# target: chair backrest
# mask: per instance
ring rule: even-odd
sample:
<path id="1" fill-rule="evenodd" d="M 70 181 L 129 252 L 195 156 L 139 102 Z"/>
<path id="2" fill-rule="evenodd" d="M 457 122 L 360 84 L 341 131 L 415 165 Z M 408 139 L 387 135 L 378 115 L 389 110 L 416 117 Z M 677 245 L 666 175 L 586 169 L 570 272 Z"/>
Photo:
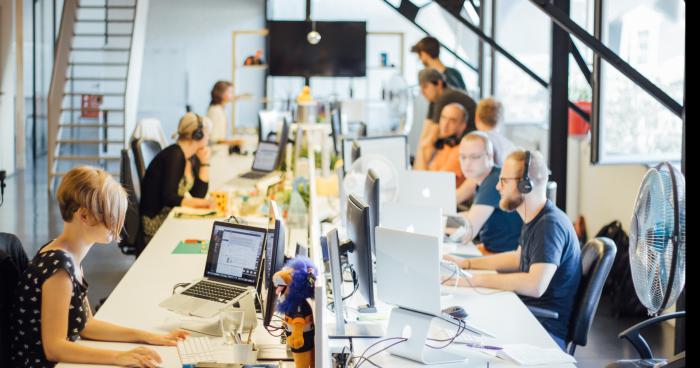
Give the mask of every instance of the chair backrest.
<path id="1" fill-rule="evenodd" d="M 15 291 L 19 278 L 27 267 L 28 259 L 20 241 L 14 234 L 0 233 L 0 366 L 5 367 L 10 366 L 9 357 L 9 343 L 10 339 L 9 328 L 9 316 Z"/>
<path id="2" fill-rule="evenodd" d="M 546 197 L 555 205 L 556 205 L 557 185 L 558 184 L 554 181 L 548 181 L 546 188 Z"/>
<path id="3" fill-rule="evenodd" d="M 140 181 L 135 179 L 137 176 L 137 171 L 130 153 L 128 149 L 121 150 L 120 182 L 127 192 L 128 198 L 128 206 L 124 226 L 120 235 L 121 238 L 118 245 L 124 254 L 136 254 L 138 246 L 139 234 L 141 230 L 141 221 L 139 208 L 140 198 Z"/>
<path id="4" fill-rule="evenodd" d="M 162 148 L 160 143 L 158 141 L 145 139 L 141 139 L 132 141 L 132 149 L 138 174 L 139 183 L 141 183 L 145 174 L 146 169 L 155 156 L 159 153 Z"/>
<path id="5" fill-rule="evenodd" d="M 587 337 L 595 315 L 604 285 L 614 261 L 617 250 L 615 244 L 611 239 L 604 237 L 599 237 L 590 240 L 585 244 L 581 250 L 582 276 L 575 303 L 573 314 L 571 315 L 569 333 L 569 353 L 573 355 L 576 345 L 585 346 L 587 343 Z"/>

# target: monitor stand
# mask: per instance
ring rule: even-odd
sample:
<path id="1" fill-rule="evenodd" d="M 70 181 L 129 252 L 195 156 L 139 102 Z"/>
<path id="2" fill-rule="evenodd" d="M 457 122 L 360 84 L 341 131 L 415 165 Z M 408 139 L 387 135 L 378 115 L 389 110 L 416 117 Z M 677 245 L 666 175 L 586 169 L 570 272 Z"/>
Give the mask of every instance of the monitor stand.
<path id="1" fill-rule="evenodd" d="M 399 336 L 408 338 L 405 342 L 392 346 L 389 350 L 391 354 L 416 361 L 425 364 L 466 363 L 467 359 L 463 356 L 445 351 L 431 348 L 425 345 L 432 322 L 440 320 L 439 317 L 407 310 L 396 306 L 391 312 L 389 323 L 387 329 L 386 336 Z"/>
<path id="2" fill-rule="evenodd" d="M 339 325 L 335 323 L 330 323 L 325 326 L 328 332 L 328 338 L 331 339 L 363 338 L 379 338 L 385 336 L 385 332 L 384 329 L 380 323 L 345 323 Z"/>

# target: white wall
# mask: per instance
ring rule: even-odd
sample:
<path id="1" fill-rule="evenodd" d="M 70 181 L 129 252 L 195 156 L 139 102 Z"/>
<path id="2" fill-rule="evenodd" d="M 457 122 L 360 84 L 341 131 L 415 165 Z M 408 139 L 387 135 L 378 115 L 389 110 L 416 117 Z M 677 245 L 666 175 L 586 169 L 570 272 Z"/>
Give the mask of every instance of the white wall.
<path id="1" fill-rule="evenodd" d="M 264 28 L 264 2 L 260 0 L 151 0 L 148 15 L 148 20 L 138 113 L 138 118 L 155 117 L 161 120 L 165 132 L 168 136 L 176 131 L 178 120 L 185 111 L 185 104 L 190 103 L 196 113 L 205 114 L 208 106 L 211 87 L 218 79 L 231 80 L 232 30 Z M 250 50 L 263 48 L 263 38 L 252 38 Z M 261 93 L 262 83 L 257 83 L 244 90 Z"/>
<path id="2" fill-rule="evenodd" d="M 0 0 L 0 170 L 6 170 L 9 175 L 15 171 L 15 146 L 14 142 L 15 136 L 14 101 L 15 87 L 15 60 L 14 43 L 13 0 Z"/>
<path id="3" fill-rule="evenodd" d="M 586 221 L 589 238 L 595 236 L 601 227 L 614 220 L 620 220 L 624 228 L 628 233 L 637 193 L 647 168 L 641 165 L 603 165 L 591 166 L 590 161 L 590 140 L 577 140 L 569 139 L 569 145 L 573 146 L 569 151 L 577 150 L 579 154 L 578 160 L 570 159 L 569 165 L 578 168 L 578 180 L 571 176 L 569 177 L 568 198 L 568 212 L 572 219 L 578 214 L 582 214 Z M 572 200 L 576 202 L 572 207 Z"/>

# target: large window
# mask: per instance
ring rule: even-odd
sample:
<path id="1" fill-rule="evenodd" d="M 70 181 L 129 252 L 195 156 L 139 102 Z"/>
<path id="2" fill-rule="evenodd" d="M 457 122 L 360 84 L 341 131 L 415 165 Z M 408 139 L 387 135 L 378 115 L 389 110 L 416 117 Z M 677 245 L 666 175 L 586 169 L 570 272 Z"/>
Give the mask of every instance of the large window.
<path id="1" fill-rule="evenodd" d="M 683 104 L 685 24 L 685 3 L 680 0 L 642 0 L 638 1 L 604 1 L 603 18 L 603 39 L 605 44 L 658 87 L 679 103 Z M 682 120 L 610 65 L 603 60 L 601 68 L 601 86 L 598 158 L 599 163 L 629 163 L 636 162 L 653 163 L 664 160 L 679 161 L 681 157 L 682 137 Z"/>

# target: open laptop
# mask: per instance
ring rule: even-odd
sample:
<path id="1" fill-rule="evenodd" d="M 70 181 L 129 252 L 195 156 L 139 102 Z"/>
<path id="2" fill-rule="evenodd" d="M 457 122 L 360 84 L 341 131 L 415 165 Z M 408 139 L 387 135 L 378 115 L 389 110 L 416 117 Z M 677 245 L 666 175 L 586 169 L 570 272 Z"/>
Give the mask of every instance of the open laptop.
<path id="1" fill-rule="evenodd" d="M 430 235 L 442 239 L 443 228 L 442 224 L 443 220 L 442 211 L 441 207 L 401 203 L 390 203 L 383 203 L 381 207 L 379 226 L 387 228 L 419 234 Z"/>
<path id="2" fill-rule="evenodd" d="M 203 278 L 194 281 L 188 287 L 164 300 L 158 306 L 177 312 L 200 317 L 211 317 L 215 315 L 223 308 L 231 305 L 249 293 L 255 293 L 260 271 L 262 254 L 264 247 L 267 229 L 216 221 L 213 226 Z"/>
<path id="3" fill-rule="evenodd" d="M 438 172 L 414 170 L 415 171 L 398 171 L 399 183 L 398 203 L 414 204 L 441 207 L 444 215 L 456 214 L 456 180 L 454 172 Z"/>
<path id="4" fill-rule="evenodd" d="M 260 141 L 256 150 L 251 170 L 242 174 L 231 180 L 230 184 L 238 186 L 253 186 L 258 182 L 269 178 L 275 176 L 283 158 L 288 138 L 288 123 L 285 121 L 282 126 L 279 142 L 267 141 Z"/>

